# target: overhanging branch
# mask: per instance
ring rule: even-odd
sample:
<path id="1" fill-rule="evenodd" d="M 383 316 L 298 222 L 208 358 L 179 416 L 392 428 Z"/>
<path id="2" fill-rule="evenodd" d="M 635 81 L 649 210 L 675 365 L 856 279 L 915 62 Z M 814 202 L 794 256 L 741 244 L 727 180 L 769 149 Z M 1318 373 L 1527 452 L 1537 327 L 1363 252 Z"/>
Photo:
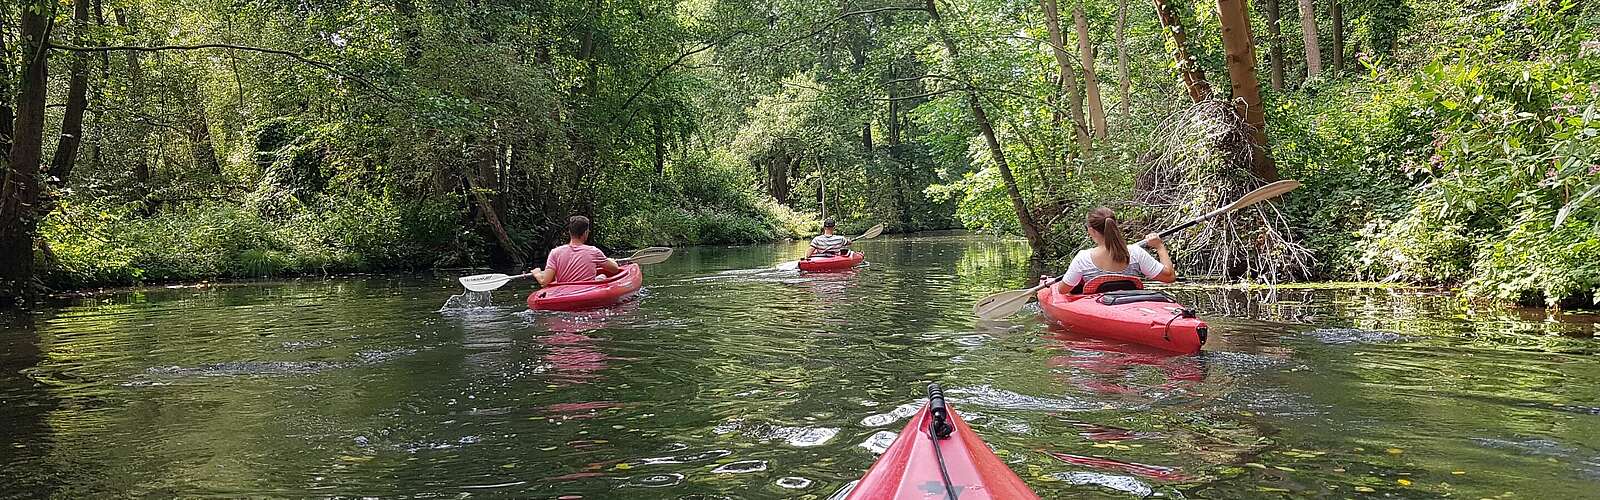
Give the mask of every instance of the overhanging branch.
<path id="1" fill-rule="evenodd" d="M 377 91 L 386 100 L 397 102 L 384 88 L 358 76 L 346 72 L 332 64 L 307 57 L 298 53 L 277 49 L 233 44 L 211 43 L 184 45 L 139 46 L 78 46 L 54 42 L 48 42 L 49 48 L 73 52 L 116 52 L 129 51 L 146 52 L 179 51 L 214 49 L 227 49 L 270 54 L 284 56 L 358 82 Z"/>

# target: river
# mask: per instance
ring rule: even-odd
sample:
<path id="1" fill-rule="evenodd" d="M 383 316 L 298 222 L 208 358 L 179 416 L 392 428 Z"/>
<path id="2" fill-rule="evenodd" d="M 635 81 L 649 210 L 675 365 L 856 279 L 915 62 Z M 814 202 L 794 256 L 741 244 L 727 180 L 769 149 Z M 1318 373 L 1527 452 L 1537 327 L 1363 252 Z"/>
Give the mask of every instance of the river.
<path id="1" fill-rule="evenodd" d="M 1469 307 L 1439 292 L 1407 289 L 1291 289 L 1269 294 L 1183 285 L 1172 290 L 1211 323 L 1212 341 L 1201 356 L 1172 357 L 1067 335 L 1046 325 L 1032 306 L 1008 321 L 978 322 L 969 315 L 975 297 L 1027 284 L 1025 244 L 964 236 L 916 236 L 863 241 L 869 266 L 847 274 L 800 275 L 771 268 L 803 253 L 803 244 L 682 248 L 669 263 L 648 267 L 642 296 L 617 308 L 580 314 L 527 312 L 525 283 L 497 291 L 491 307 L 441 311 L 441 304 L 459 289 L 450 274 L 384 275 L 144 289 L 77 299 L 0 321 L 0 497 L 255 497 L 826 498 L 863 473 L 919 404 L 929 381 L 944 384 L 958 412 L 1044 498 L 1184 497 L 1600 498 L 1600 357 L 1593 316 Z"/>

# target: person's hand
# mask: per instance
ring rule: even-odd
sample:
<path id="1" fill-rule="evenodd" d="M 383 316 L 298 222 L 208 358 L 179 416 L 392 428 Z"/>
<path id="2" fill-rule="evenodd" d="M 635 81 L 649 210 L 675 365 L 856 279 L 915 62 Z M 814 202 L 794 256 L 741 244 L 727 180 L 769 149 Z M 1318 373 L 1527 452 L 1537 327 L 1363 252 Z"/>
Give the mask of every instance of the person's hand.
<path id="1" fill-rule="evenodd" d="M 1146 245 L 1155 250 L 1160 250 L 1164 248 L 1164 243 L 1159 234 L 1160 233 L 1151 233 L 1147 236 Z"/>
<path id="2" fill-rule="evenodd" d="M 542 273 L 543 269 L 541 268 L 532 268 L 526 273 L 529 274 L 535 274 Z"/>

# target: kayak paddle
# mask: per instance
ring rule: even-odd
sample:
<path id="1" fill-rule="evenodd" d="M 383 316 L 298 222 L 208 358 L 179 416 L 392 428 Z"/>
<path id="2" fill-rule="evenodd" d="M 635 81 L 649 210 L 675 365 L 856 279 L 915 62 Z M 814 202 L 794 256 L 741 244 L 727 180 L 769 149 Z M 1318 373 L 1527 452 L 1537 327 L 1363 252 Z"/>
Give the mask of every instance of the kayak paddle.
<path id="1" fill-rule="evenodd" d="M 1300 187 L 1301 183 L 1295 180 L 1280 180 L 1261 187 L 1222 207 L 1159 233 L 1160 237 L 1165 238 L 1177 232 L 1218 216 L 1276 197 Z M 1026 290 L 1014 290 L 996 293 L 980 299 L 974 306 L 973 314 L 981 319 L 992 320 L 1012 315 L 1021 309 L 1040 290 L 1054 282 L 1054 280 L 1047 281 Z M 1144 245 L 1148 240 L 1140 240 L 1138 244 Z"/>
<path id="2" fill-rule="evenodd" d="M 534 273 L 528 273 L 517 275 L 509 275 L 497 273 L 483 274 L 459 278 L 459 282 L 469 291 L 478 292 L 484 292 L 498 289 L 513 280 L 532 277 Z M 665 247 L 649 247 L 638 251 L 630 257 L 617 260 L 618 265 L 625 265 L 630 263 L 644 265 L 661 263 L 669 259 L 673 252 L 673 248 Z"/>
<path id="3" fill-rule="evenodd" d="M 871 239 L 881 235 L 885 228 L 883 222 L 869 228 L 869 229 L 861 235 L 853 238 L 847 238 L 847 240 L 853 242 L 859 240 Z M 781 270 L 797 270 L 799 261 L 790 261 L 779 264 L 777 268 Z"/>

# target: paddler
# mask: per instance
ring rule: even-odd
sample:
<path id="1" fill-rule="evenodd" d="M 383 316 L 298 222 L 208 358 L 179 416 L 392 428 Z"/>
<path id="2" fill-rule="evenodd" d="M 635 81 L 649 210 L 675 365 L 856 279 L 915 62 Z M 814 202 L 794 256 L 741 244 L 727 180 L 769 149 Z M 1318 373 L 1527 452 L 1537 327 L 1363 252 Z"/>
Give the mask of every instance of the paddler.
<path id="1" fill-rule="evenodd" d="M 829 218 L 823 222 L 823 234 L 813 238 L 808 249 L 807 258 L 823 256 L 848 255 L 850 251 L 847 247 L 852 243 L 849 238 L 835 234 L 836 220 Z"/>
<path id="2" fill-rule="evenodd" d="M 603 251 L 586 243 L 590 235 L 591 223 L 590 219 L 581 215 L 575 215 L 569 218 L 566 229 L 569 239 L 567 244 L 556 247 L 550 251 L 544 268 L 536 268 L 530 271 L 542 287 L 557 283 L 589 281 L 595 279 L 597 275 L 611 276 L 621 272 L 615 260 L 606 257 Z"/>
<path id="3" fill-rule="evenodd" d="M 1110 275 L 1132 276 L 1169 283 L 1176 281 L 1176 273 L 1168 251 L 1158 233 L 1150 233 L 1145 244 L 1156 251 L 1159 260 L 1139 245 L 1123 245 L 1124 237 L 1112 210 L 1102 206 L 1090 211 L 1086 219 L 1087 231 L 1096 246 L 1078 252 L 1060 279 L 1073 289 L 1073 293 L 1081 293 L 1081 284 L 1101 276 Z"/>

